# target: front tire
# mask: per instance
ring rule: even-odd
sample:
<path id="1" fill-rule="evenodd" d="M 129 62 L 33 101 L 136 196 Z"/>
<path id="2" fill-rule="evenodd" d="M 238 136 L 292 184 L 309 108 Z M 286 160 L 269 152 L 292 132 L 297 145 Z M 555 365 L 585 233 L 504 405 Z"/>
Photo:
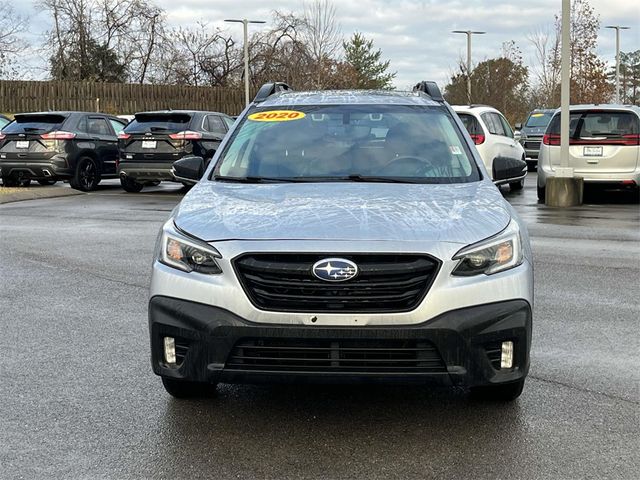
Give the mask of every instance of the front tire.
<path id="1" fill-rule="evenodd" d="M 516 382 L 496 385 L 482 386 L 471 388 L 471 396 L 476 399 L 481 400 L 508 402 L 512 401 L 519 397 L 523 390 L 525 382 L 524 378 Z"/>
<path id="2" fill-rule="evenodd" d="M 70 180 L 71 187 L 77 190 L 86 192 L 95 190 L 100 182 L 100 172 L 97 164 L 95 160 L 89 157 L 83 157 L 78 162 L 73 176 Z"/>
<path id="3" fill-rule="evenodd" d="M 533 172 L 537 170 L 537 161 L 528 161 L 530 160 L 526 161 L 527 165 L 527 168 L 528 172 Z"/>
<path id="4" fill-rule="evenodd" d="M 546 201 L 546 187 L 542 187 L 538 186 L 537 189 L 537 196 L 539 201 L 544 202 Z"/>
<path id="5" fill-rule="evenodd" d="M 516 182 L 510 182 L 509 184 L 511 192 L 512 191 L 518 191 L 523 189 L 524 187 L 524 179 L 521 180 Z"/>
<path id="6" fill-rule="evenodd" d="M 182 399 L 212 396 L 215 392 L 216 388 L 216 384 L 203 383 L 178 380 L 162 377 L 162 382 L 165 389 L 169 394 L 175 398 Z"/>
<path id="7" fill-rule="evenodd" d="M 120 176 L 120 182 L 122 187 L 126 192 L 133 193 L 139 193 L 143 188 L 145 186 L 141 183 L 139 183 L 132 179 L 126 176 Z"/>

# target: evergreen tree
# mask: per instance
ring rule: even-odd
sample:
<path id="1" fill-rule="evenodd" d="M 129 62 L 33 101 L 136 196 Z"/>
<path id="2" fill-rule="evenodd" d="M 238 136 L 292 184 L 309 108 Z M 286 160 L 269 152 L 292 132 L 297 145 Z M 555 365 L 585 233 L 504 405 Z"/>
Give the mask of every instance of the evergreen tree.
<path id="1" fill-rule="evenodd" d="M 368 40 L 361 34 L 356 31 L 347 42 L 343 42 L 343 46 L 345 53 L 345 62 L 353 67 L 356 75 L 356 78 L 353 86 L 360 89 L 393 89 L 392 82 L 396 75 L 396 72 L 388 72 L 390 61 L 381 61 L 382 52 L 379 49 L 374 51 L 373 40 Z"/>

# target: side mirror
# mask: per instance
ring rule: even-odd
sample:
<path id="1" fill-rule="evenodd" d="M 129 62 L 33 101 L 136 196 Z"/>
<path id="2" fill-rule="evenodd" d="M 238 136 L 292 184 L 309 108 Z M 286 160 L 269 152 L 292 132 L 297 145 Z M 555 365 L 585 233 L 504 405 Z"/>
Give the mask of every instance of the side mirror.
<path id="1" fill-rule="evenodd" d="M 497 183 L 501 181 L 513 179 L 521 177 L 527 173 L 527 165 L 525 161 L 519 159 L 504 157 L 496 157 L 493 162 L 493 180 Z"/>
<path id="2" fill-rule="evenodd" d="M 515 129 L 517 130 L 521 130 L 522 128 L 522 123 L 516 123 L 515 125 Z"/>
<path id="3" fill-rule="evenodd" d="M 172 173 L 175 179 L 181 182 L 194 185 L 200 180 L 204 172 L 204 161 L 201 157 L 193 156 L 189 156 L 176 161 L 172 164 Z"/>

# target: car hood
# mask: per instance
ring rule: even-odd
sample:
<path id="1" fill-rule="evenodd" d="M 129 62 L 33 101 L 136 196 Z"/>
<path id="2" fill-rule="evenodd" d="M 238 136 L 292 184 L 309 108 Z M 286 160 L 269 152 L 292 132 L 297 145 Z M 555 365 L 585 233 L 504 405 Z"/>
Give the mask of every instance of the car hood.
<path id="1" fill-rule="evenodd" d="M 314 183 L 242 184 L 201 181 L 185 197 L 174 213 L 174 221 L 177 227 L 190 234 L 205 241 L 241 240 L 264 240 L 443 241 L 470 244 L 495 234 L 506 227 L 512 216 L 499 190 L 489 181 L 450 185 L 367 183 L 346 182 Z"/>

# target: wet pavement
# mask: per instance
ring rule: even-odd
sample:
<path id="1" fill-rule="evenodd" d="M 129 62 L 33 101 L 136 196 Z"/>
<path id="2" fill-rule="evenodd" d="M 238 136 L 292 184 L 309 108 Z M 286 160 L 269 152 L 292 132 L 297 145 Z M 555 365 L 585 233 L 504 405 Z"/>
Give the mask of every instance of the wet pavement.
<path id="1" fill-rule="evenodd" d="M 178 402 L 167 395 L 149 366 L 146 315 L 146 296 L 154 241 L 159 227 L 183 193 L 170 183 L 133 195 L 122 192 L 116 182 L 107 182 L 97 193 L 0 205 L 0 406 L 0 478 L 283 478 L 637 478 L 640 462 L 640 209 L 636 196 L 617 192 L 587 192 L 585 206 L 566 210 L 551 209 L 536 202 L 535 175 L 530 175 L 522 192 L 503 192 L 529 225 L 535 259 L 536 288 L 531 372 L 523 394 L 514 404 L 476 403 L 460 391 L 416 387 L 220 386 L 216 398 Z"/>

